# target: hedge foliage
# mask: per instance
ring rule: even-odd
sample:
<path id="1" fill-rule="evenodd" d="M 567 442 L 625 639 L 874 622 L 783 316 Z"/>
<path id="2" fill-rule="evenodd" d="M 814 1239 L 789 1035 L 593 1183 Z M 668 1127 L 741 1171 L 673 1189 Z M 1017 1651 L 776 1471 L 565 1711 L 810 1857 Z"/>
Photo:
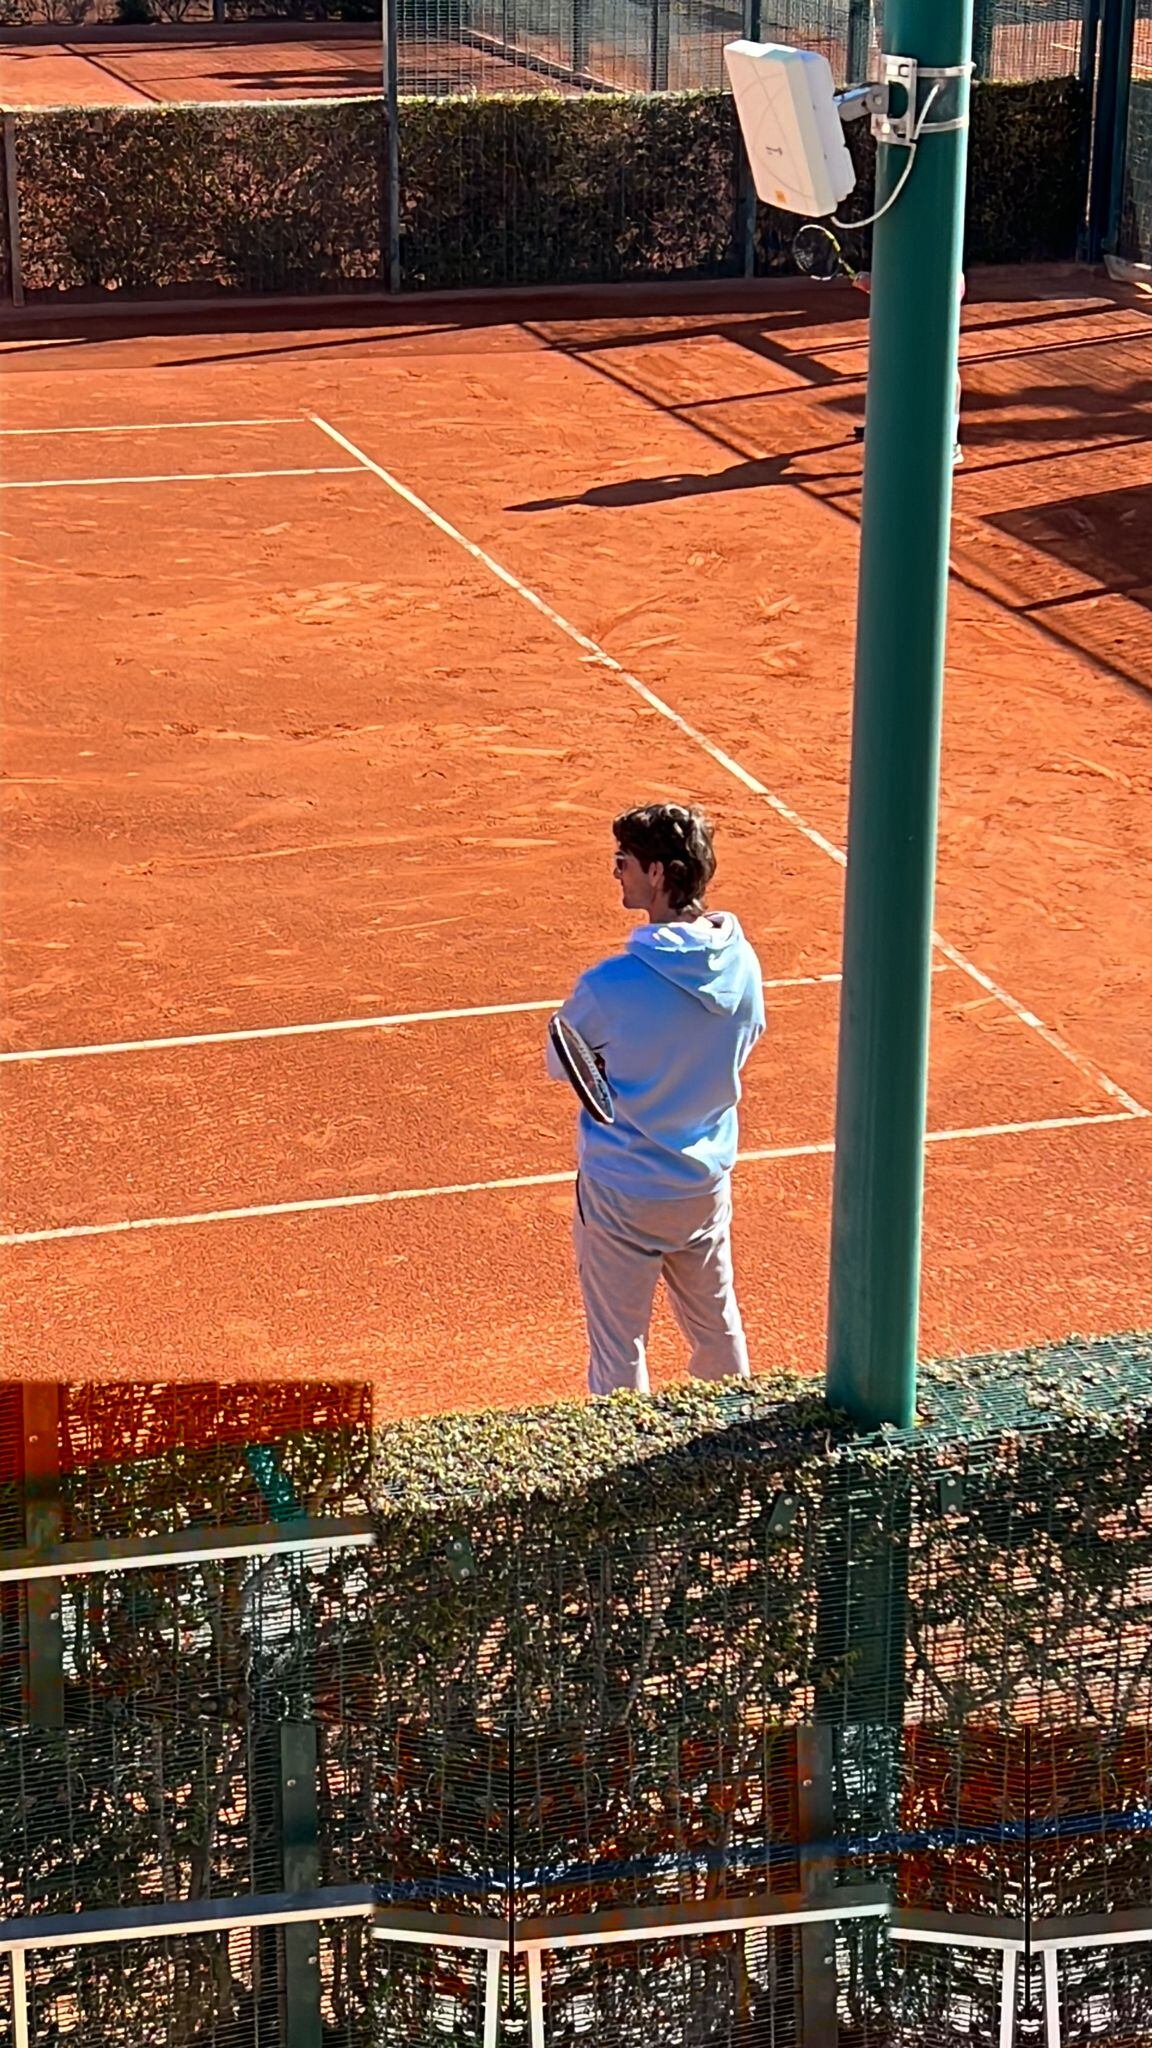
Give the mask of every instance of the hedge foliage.
<path id="1" fill-rule="evenodd" d="M 433 288 L 573 282 L 614 282 L 654 276 L 724 277 L 739 269 L 736 229 L 738 138 L 728 97 L 713 93 L 658 96 L 592 95 L 576 101 L 552 94 L 470 100 L 411 99 L 403 102 L 400 141 L 403 275 L 409 285 Z"/>
<path id="2" fill-rule="evenodd" d="M 253 105 L 56 109 L 17 117 L 22 257 L 26 292 L 37 294 L 180 294 L 221 288 L 245 293 L 329 291 L 378 283 L 380 272 L 382 113 L 378 100 Z"/>
<path id="3" fill-rule="evenodd" d="M 384 132 L 381 104 L 375 99 L 166 108 L 76 108 L 16 116 L 25 289 L 34 298 L 231 291 L 304 293 L 381 287 Z M 574 99 L 543 93 L 520 97 L 408 99 L 401 103 L 401 271 L 407 288 L 475 288 L 740 274 L 744 263 L 745 192 L 733 103 L 727 94 L 595 95 Z M 1071 258 L 1082 208 L 1084 100 L 1076 79 L 980 85 L 974 91 L 967 257 L 974 263 Z M 754 237 L 757 270 L 787 270 L 794 222 L 759 208 Z M 848 133 L 863 178 L 851 204 L 860 217 L 871 209 L 871 145 L 860 124 Z"/>
<path id="4" fill-rule="evenodd" d="M 978 86 L 973 90 L 966 249 L 970 262 L 987 264 L 1073 259 L 1083 210 L 1087 167 L 1085 95 L 1077 78 Z"/>

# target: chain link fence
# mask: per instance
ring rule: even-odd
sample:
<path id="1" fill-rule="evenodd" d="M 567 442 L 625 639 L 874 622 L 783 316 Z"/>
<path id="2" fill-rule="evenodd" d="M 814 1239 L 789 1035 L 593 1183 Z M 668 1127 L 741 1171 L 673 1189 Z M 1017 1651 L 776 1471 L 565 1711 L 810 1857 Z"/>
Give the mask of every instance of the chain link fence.
<path id="1" fill-rule="evenodd" d="M 1150 45 L 1146 74 L 1134 76 L 1130 88 L 1122 190 L 1120 197 L 1116 252 L 1122 262 L 1152 270 L 1152 49 Z"/>
<path id="2" fill-rule="evenodd" d="M 396 11 L 400 92 L 438 95 L 464 91 L 672 91 L 721 89 L 725 84 L 723 44 L 738 36 L 803 45 L 826 54 L 839 84 L 864 78 L 880 49 L 883 0 L 390 0 Z M 58 25 L 63 34 L 86 23 L 120 24 L 139 38 L 150 26 L 202 28 L 208 22 L 257 25 L 263 35 L 275 24 L 298 25 L 380 26 L 382 0 L 0 0 L 2 26 Z M 1095 0 L 976 0 L 975 47 L 977 76 L 1021 80 L 1074 74 L 1079 67 L 1083 13 Z"/>
<path id="3" fill-rule="evenodd" d="M 111 1388 L 137 1459 L 118 1462 L 98 1397 L 17 1390 L 0 1407 L 0 1511 L 7 1681 L 0 1744 L 0 1953 L 12 1951 L 0 2043 L 53 2048 L 511 2048 L 507 1994 L 530 1995 L 548 2048 L 829 2048 L 892 2048 L 995 2040 L 1003 2005 L 1029 1988 L 1002 1948 L 1005 1928 L 1107 1930 L 1133 1913 L 1148 1942 L 1127 1957 L 1075 1951 L 1064 1967 L 1071 2048 L 1114 2012 L 1116 2044 L 1152 1987 L 1152 1340 L 1129 1338 L 924 1371 L 919 1431 L 857 1440 L 804 1382 L 513 1416 L 448 1417 L 371 1434 L 352 1394 L 315 1389 L 312 1416 L 200 1391 L 186 1443 L 163 1394 Z M 896 1917 L 800 1924 L 796 1910 L 879 1899 Z M 965 1956 L 947 1946 L 958 1923 L 985 1945 Z M 345 1518 L 347 1544 L 317 1533 L 322 1516 Z M 709 1930 L 709 1916 L 735 1912 L 761 1921 Z M 154 1560 L 176 1540 L 195 1547 L 177 1563 Z"/>
<path id="4" fill-rule="evenodd" d="M 720 90 L 726 86 L 723 46 L 737 37 L 799 45 L 826 55 L 839 86 L 874 75 L 883 36 L 882 0 L 396 0 L 400 93 L 433 95 L 549 88 L 567 93 L 588 91 L 641 92 Z M 974 52 L 978 77 L 1020 81 L 1077 75 L 1081 62 L 1082 0 L 977 0 Z"/>

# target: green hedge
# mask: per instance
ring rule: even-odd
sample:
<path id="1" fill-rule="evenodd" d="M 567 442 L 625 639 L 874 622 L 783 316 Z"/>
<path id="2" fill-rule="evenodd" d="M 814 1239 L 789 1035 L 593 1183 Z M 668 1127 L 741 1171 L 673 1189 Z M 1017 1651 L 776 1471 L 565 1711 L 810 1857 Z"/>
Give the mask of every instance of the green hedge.
<path id="1" fill-rule="evenodd" d="M 29 294 L 175 295 L 221 289 L 250 293 L 327 291 L 375 285 L 380 277 L 382 110 L 377 100 L 256 105 L 56 109 L 16 116 L 24 283 Z"/>
<path id="2" fill-rule="evenodd" d="M 302 293 L 380 287 L 384 121 L 378 99 L 220 107 L 62 109 L 16 116 L 24 285 L 31 297 L 178 294 L 206 290 Z M 520 97 L 413 99 L 402 101 L 400 133 L 402 274 L 408 288 L 470 288 L 735 275 L 744 269 L 745 201 L 733 101 L 721 93 L 566 98 L 546 93 Z M 1020 85 L 980 84 L 974 90 L 967 254 L 974 263 L 1064 259 L 1074 255 L 1083 191 L 1083 97 L 1076 79 Z M 760 208 L 754 234 L 757 270 L 787 270 L 793 222 Z M 848 132 L 862 175 L 851 205 L 860 216 L 870 211 L 872 148 L 858 126 Z"/>
<path id="3" fill-rule="evenodd" d="M 978 86 L 973 90 L 966 251 L 972 263 L 987 264 L 1074 259 L 1085 201 L 1087 168 L 1085 95 L 1077 79 L 1071 78 Z"/>
<path id="4" fill-rule="evenodd" d="M 651 276 L 723 277 L 743 270 L 741 147 L 732 99 L 726 94 L 704 92 L 669 96 L 591 96 L 579 102 L 550 95 L 482 100 L 408 100 L 403 104 L 401 138 L 403 271 L 409 285 L 435 287 L 622 281 Z M 966 255 L 975 264 L 1073 258 L 1084 198 L 1085 163 L 1080 147 L 1086 101 L 1077 79 L 1067 78 L 1024 84 L 980 83 L 974 87 Z M 795 221 L 767 208 L 756 209 L 756 270 L 788 271 Z M 875 149 L 864 123 L 846 131 L 861 181 L 846 209 L 860 218 L 871 212 Z M 865 261 L 867 246 L 848 239 L 849 252 Z"/>
<path id="5" fill-rule="evenodd" d="M 738 142 L 730 98 L 716 93 L 657 96 L 592 95 L 576 101 L 553 94 L 469 100 L 410 99 L 402 105 L 400 141 L 402 261 L 407 284 L 432 288 L 579 282 L 614 282 L 654 276 L 724 277 L 739 269 L 736 229 Z"/>

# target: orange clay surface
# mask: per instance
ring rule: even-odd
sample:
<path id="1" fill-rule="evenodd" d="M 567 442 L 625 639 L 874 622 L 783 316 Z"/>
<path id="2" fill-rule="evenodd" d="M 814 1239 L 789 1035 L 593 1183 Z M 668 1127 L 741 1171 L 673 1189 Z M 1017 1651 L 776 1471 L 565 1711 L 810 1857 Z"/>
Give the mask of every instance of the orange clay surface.
<path id="1" fill-rule="evenodd" d="M 74 30 L 0 30 L 0 105 L 19 109 L 61 105 L 143 104 L 339 96 L 381 91 L 381 36 L 369 25 L 214 24 L 187 22 L 133 29 L 111 24 Z M 399 42 L 398 81 L 401 92 L 519 91 L 539 87 L 541 74 L 468 44 L 418 38 Z M 1065 20 L 998 24 L 990 63 L 992 77 L 1021 80 L 1076 71 L 1080 45 L 1079 17 Z M 589 70 L 616 88 L 648 89 L 650 70 L 643 35 L 628 51 L 615 44 L 601 51 L 594 35 L 589 52 Z M 721 81 L 726 30 L 694 32 L 683 50 L 685 72 L 672 83 L 690 87 L 709 75 Z M 1135 23 L 1134 76 L 1152 73 L 1152 21 Z M 551 89 L 565 90 L 562 68 L 571 56 L 562 34 L 539 51 L 559 68 Z M 822 46 L 835 69 L 841 57 L 836 39 Z"/>
<path id="2" fill-rule="evenodd" d="M 382 92 L 381 38 L 378 29 L 331 24 L 292 31 L 279 24 L 129 29 L 102 28 L 65 33 L 56 41 L 0 30 L 0 105 L 17 109 L 67 105 L 136 105 L 369 95 Z M 538 74 L 464 44 L 401 42 L 398 53 L 398 84 L 402 91 L 449 92 L 473 86 L 485 92 L 522 91 L 540 83 Z"/>
<path id="3" fill-rule="evenodd" d="M 306 329 L 285 315 L 154 316 L 151 335 L 92 320 L 6 329 L 2 504 L 7 692 L 4 1046 L 15 1053 L 128 1043 L 133 1049 L 3 1063 L 5 1372 L 44 1378 L 351 1378 L 371 1383 L 376 1414 L 533 1401 L 582 1390 L 582 1326 L 569 1249 L 574 1114 L 568 1092 L 542 1078 L 545 1008 L 628 930 L 610 874 L 610 816 L 645 797 L 702 800 L 718 822 L 717 903 L 740 914 L 763 960 L 771 1029 L 746 1074 L 743 1162 L 736 1173 L 738 1277 L 756 1365 L 822 1366 L 843 869 L 784 810 L 839 848 L 845 839 L 852 641 L 868 303 L 850 291 L 726 288 L 349 311 Z M 1150 1319 L 1152 1118 L 1132 1113 L 1152 1100 L 1152 645 L 1152 302 L 1085 275 L 969 279 L 942 787 L 937 929 L 995 988 L 938 954 L 930 1089 L 922 1350 L 936 1355 L 1129 1327 Z M 368 1028 L 153 1047 L 139 1042 L 369 1019 L 402 1020 Z M 651 1349 L 658 1384 L 682 1371 L 679 1340 L 661 1311 Z M 687 732 L 598 657 L 599 648 L 694 730 Z M 752 790 L 692 735 L 702 735 L 770 792 Z M 386 473 L 380 476 L 311 419 L 315 413 Z M 504 581 L 422 505 L 525 586 Z M 577 643 L 525 590 L 594 644 Z"/>

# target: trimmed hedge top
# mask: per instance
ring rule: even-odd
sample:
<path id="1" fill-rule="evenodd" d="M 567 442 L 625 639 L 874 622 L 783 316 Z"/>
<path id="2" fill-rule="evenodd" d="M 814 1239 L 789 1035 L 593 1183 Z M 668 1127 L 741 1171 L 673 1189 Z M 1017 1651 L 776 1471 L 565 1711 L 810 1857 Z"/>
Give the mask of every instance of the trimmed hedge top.
<path id="1" fill-rule="evenodd" d="M 652 1397 L 623 1393 L 596 1402 L 566 1402 L 529 1410 L 441 1415 L 393 1424 L 375 1435 L 372 1487 L 373 1508 L 386 1519 L 543 1502 L 586 1500 L 610 1487 L 622 1514 L 652 1487 L 644 1472 L 659 1462 L 659 1486 L 682 1497 L 704 1478 L 711 1492 L 722 1466 L 738 1472 L 792 1469 L 838 1449 L 855 1461 L 921 1458 L 939 1466 L 949 1441 L 1079 1426 L 1112 1434 L 1152 1404 L 1152 1337 L 1152 1332 L 1091 1339 L 1071 1336 L 1060 1344 L 928 1363 L 920 1369 L 920 1426 L 909 1434 L 890 1429 L 865 1437 L 827 1406 L 816 1380 L 781 1368 L 748 1382 L 690 1383 Z"/>

